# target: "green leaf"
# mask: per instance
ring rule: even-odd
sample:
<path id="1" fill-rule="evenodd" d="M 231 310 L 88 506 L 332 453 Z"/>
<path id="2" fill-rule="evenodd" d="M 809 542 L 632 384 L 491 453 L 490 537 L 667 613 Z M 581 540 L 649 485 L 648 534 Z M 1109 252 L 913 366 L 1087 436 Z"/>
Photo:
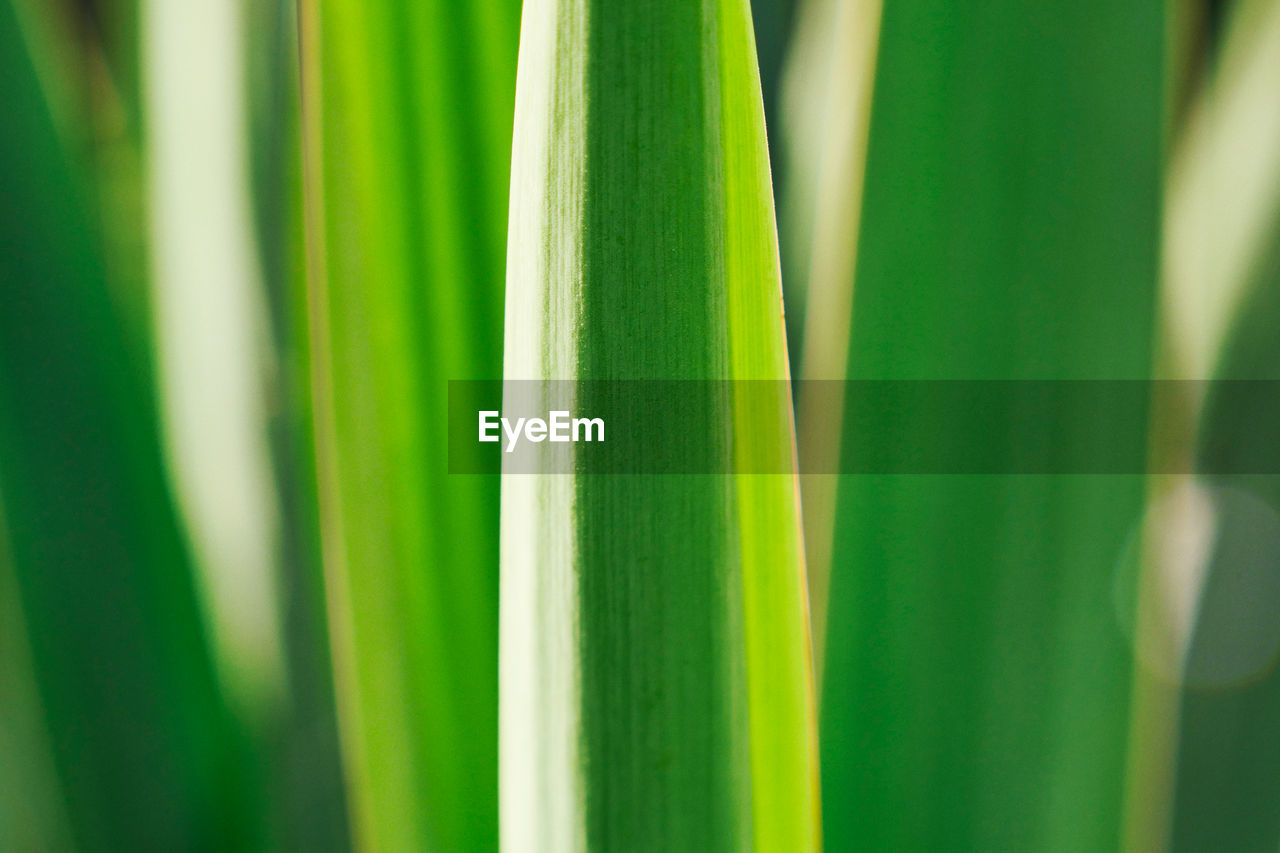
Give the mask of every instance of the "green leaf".
<path id="1" fill-rule="evenodd" d="M 0 482 L 11 563 L 35 677 L 71 835 L 84 849 L 190 848 L 203 845 L 242 847 L 256 836 L 255 785 L 240 732 L 227 711 L 206 645 L 186 553 L 164 480 L 150 376 L 140 342 L 111 297 L 88 188 L 58 137 L 9 2 L 0 3 L 0 80 L 8 117 L 0 142 L 0 218 L 6 249 L 0 253 Z"/>
<path id="2" fill-rule="evenodd" d="M 1265 849 L 1280 831 L 1280 817 L 1270 805 L 1280 791 L 1280 673 L 1273 664 L 1280 639 L 1273 616 L 1280 601 L 1276 580 L 1280 554 L 1280 476 L 1276 472 L 1276 431 L 1280 421 L 1280 395 L 1274 392 L 1280 377 L 1280 341 L 1275 332 L 1280 312 L 1280 232 L 1272 225 L 1271 249 L 1242 304 L 1216 372 L 1223 385 L 1209 385 L 1199 430 L 1200 460 L 1216 476 L 1197 478 L 1195 487 L 1207 505 L 1208 546 L 1193 567 L 1195 614 L 1183 638 L 1185 655 L 1176 681 L 1150 679 L 1147 688 L 1164 706 L 1152 702 L 1138 724 L 1159 736 L 1148 738 L 1148 765 L 1167 774 L 1148 781 L 1148 789 L 1162 795 L 1144 802 L 1146 823 L 1170 849 Z M 1155 562 L 1148 572 L 1168 568 Z"/>
<path id="3" fill-rule="evenodd" d="M 1272 382 L 1280 377 L 1280 350 L 1275 330 L 1280 318 L 1280 231 L 1280 114 L 1274 107 L 1275 80 L 1280 79 L 1280 2 L 1252 0 L 1235 5 L 1226 14 L 1209 69 L 1196 78 L 1173 142 L 1165 180 L 1162 303 L 1162 377 L 1188 380 L 1152 426 L 1156 447 L 1187 474 L 1154 481 L 1152 502 L 1173 511 L 1153 515 L 1150 540 L 1165 547 L 1146 549 L 1138 617 L 1151 664 L 1135 673 L 1134 726 L 1126 839 L 1132 849 L 1264 848 L 1280 828 L 1280 820 L 1267 803 L 1280 788 L 1275 738 L 1280 682 L 1273 667 L 1276 558 L 1280 551 L 1280 478 L 1274 476 L 1275 430 L 1280 414 Z M 1191 612 L 1185 617 L 1169 600 L 1185 601 Z"/>
<path id="4" fill-rule="evenodd" d="M 350 842 L 339 748 L 321 558 L 310 381 L 310 343 L 307 337 L 307 297 L 300 147 L 301 115 L 297 5 L 293 0 L 248 4 L 246 70 L 249 94 L 253 199 L 259 258 L 270 321 L 272 352 L 271 456 L 279 495 L 281 523 L 279 597 L 287 606 L 282 613 L 289 693 L 286 711 L 277 723 L 269 760 L 281 844 L 313 851 L 350 849 Z"/>
<path id="5" fill-rule="evenodd" d="M 312 377 L 324 556 L 340 728 L 355 837 L 367 849 L 491 850 L 497 836 L 497 481 L 446 475 L 447 379 L 497 377 L 500 363 L 503 250 L 518 5 L 513 2 L 412 2 L 408 0 L 312 0 L 300 5 L 310 270 Z"/>
<path id="6" fill-rule="evenodd" d="M 38 690 L 13 562 L 8 547 L 8 534 L 4 528 L 3 506 L 0 504 L 0 660 L 5 660 L 5 677 L 0 683 L 0 713 L 6 724 L 0 731 L 0 789 L 5 793 L 0 799 L 0 847 L 7 849 L 69 849 L 72 845 L 72 830 L 59 784 L 50 736 Z"/>
<path id="7" fill-rule="evenodd" d="M 1141 476 L 933 476 L 919 475 L 843 477 L 838 486 L 821 714 L 824 832 L 832 849 L 981 849 L 1106 850 L 1120 844 L 1132 653 L 1119 625 L 1113 591 L 1119 555 L 1140 514 L 1144 486 Z M 946 0 L 904 0 L 883 9 L 853 296 L 846 376 L 856 379 L 1143 379 L 1149 376 L 1159 248 L 1163 3 L 1144 0 L 1048 5 L 1002 2 L 974 6 Z M 999 435 L 983 433 L 986 413 L 961 414 L 942 432 L 903 439 L 999 449 L 1011 459 L 1042 440 L 1013 417 Z M 1071 418 L 1056 426 L 1065 443 L 1090 435 L 1091 423 Z"/>
<path id="8" fill-rule="evenodd" d="M 803 379 L 821 381 L 803 384 L 797 400 L 798 439 L 806 471 L 835 472 L 838 466 L 843 405 L 838 396 L 824 392 L 825 382 L 845 378 L 850 329 L 854 273 L 881 5 L 880 0 L 810 0 L 802 6 L 787 71 L 788 190 L 783 216 L 783 268 L 789 326 L 803 333 L 799 368 Z M 802 477 L 804 533 L 813 624 L 815 667 L 819 686 L 822 678 L 836 489 L 829 472 Z M 801 342 L 788 334 L 793 354 Z"/>
<path id="9" fill-rule="evenodd" d="M 541 850 L 816 849 L 818 832 L 808 627 L 794 476 L 700 475 L 504 476 L 502 518 L 502 827 L 505 845 Z M 504 376 L 516 379 L 785 380 L 787 372 L 771 189 L 753 40 L 747 2 L 628 4 L 581 0 L 529 5 L 523 22 L 513 164 Z M 780 395 L 774 410 L 745 412 L 739 397 L 726 393 L 680 425 L 725 456 L 793 453 L 789 395 Z M 592 391 L 584 388 L 578 404 L 589 412 Z"/>
<path id="10" fill-rule="evenodd" d="M 257 724 L 272 717 L 283 703 L 285 676 L 277 600 L 279 516 L 267 438 L 267 328 L 261 273 L 254 248 L 244 137 L 247 127 L 242 61 L 245 47 L 240 9 L 233 5 L 183 5 L 143 2 L 142 9 L 147 160 L 147 226 L 156 377 L 165 440 L 166 466 L 191 548 L 220 678 L 238 709 Z"/>

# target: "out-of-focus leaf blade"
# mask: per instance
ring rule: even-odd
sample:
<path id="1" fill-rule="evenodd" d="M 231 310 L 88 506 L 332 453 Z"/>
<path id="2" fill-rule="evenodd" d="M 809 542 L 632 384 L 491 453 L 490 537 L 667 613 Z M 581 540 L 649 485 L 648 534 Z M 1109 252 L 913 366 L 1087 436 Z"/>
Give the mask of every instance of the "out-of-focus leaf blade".
<path id="1" fill-rule="evenodd" d="M 189 848 L 205 844 L 242 846 L 256 833 L 253 781 L 238 733 L 219 693 L 201 627 L 187 559 L 165 485 L 146 360 L 111 299 L 86 191 L 57 137 L 9 3 L 0 4 L 0 76 L 8 118 L 0 138 L 0 324 L 0 489 L 4 494 L 9 545 L 41 701 L 74 840 L 85 849 Z"/>
<path id="2" fill-rule="evenodd" d="M 1280 251 L 1273 235 L 1273 247 L 1238 316 L 1218 367 L 1217 378 L 1232 383 L 1262 381 L 1254 394 L 1216 394 L 1210 385 L 1200 427 L 1200 457 L 1210 470 L 1239 472 L 1200 479 L 1199 488 L 1211 503 L 1212 539 L 1196 578 L 1196 614 L 1188 633 L 1181 677 L 1163 691 L 1173 724 L 1163 748 L 1168 754 L 1153 765 L 1170 773 L 1162 788 L 1166 799 L 1148 804 L 1153 819 L 1160 820 L 1168 850 L 1189 851 L 1213 848 L 1238 850 L 1267 849 L 1280 833 L 1280 814 L 1272 806 L 1280 792 L 1280 672 L 1275 665 L 1280 639 L 1273 616 L 1280 604 L 1280 477 L 1274 473 L 1276 434 L 1280 419 L 1280 396 L 1273 391 L 1280 374 Z M 1137 717 L 1137 725 L 1152 727 L 1153 721 Z"/>
<path id="3" fill-rule="evenodd" d="M 279 525 L 277 487 L 272 477 L 267 437 L 268 404 L 265 392 L 268 358 L 265 300 L 254 239 L 248 180 L 247 115 L 244 59 L 247 28 L 239 5 L 220 3 L 175 4 L 143 0 L 141 10 L 146 126 L 147 217 L 155 363 L 168 473 L 191 549 L 219 676 L 239 711 L 256 724 L 272 717 L 283 704 L 285 678 L 277 597 Z"/>
<path id="4" fill-rule="evenodd" d="M 843 477 L 838 490 L 821 714 L 824 832 L 832 849 L 982 849 L 1107 850 L 1120 843 L 1132 655 L 1117 620 L 1113 591 L 1119 554 L 1141 511 L 1141 477 L 1047 476 L 935 476 L 921 475 Z M 1142 379 L 1149 375 L 1158 255 L 1162 109 L 1162 3 L 1139 0 L 1049 6 L 1008 2 L 972 6 L 944 0 L 908 0 L 883 7 L 846 371 L 854 379 Z M 1005 448 L 1012 457 L 1045 437 L 1025 434 L 1014 416 L 1000 434 L 981 433 L 978 412 L 928 441 Z M 1068 420 L 1054 439 L 1071 443 L 1092 425 Z"/>
<path id="5" fill-rule="evenodd" d="M 1279 788 L 1273 720 L 1279 699 L 1273 662 L 1276 649 L 1277 561 L 1280 556 L 1280 494 L 1273 468 L 1278 398 L 1267 381 L 1280 377 L 1280 357 L 1275 330 L 1280 311 L 1280 280 L 1276 278 L 1280 192 L 1280 104 L 1274 96 L 1280 76 L 1280 5 L 1272 0 L 1252 0 L 1231 6 L 1202 82 L 1190 92 L 1166 172 L 1162 297 L 1162 376 L 1186 381 L 1152 426 L 1157 450 L 1189 473 L 1152 481 L 1152 503 L 1167 508 L 1149 523 L 1137 622 L 1148 660 L 1134 674 L 1134 705 L 1126 836 L 1129 849 L 1264 849 L 1275 841 L 1278 823 L 1270 803 Z"/>
<path id="6" fill-rule="evenodd" d="M 881 0 L 811 0 L 803 5 L 787 71 L 787 100 L 789 173 L 782 229 L 783 265 L 790 347 L 794 356 L 803 340 L 803 357 L 793 360 L 804 380 L 839 380 L 845 376 L 868 130 L 881 9 Z M 802 476 L 805 543 L 809 581 L 817 681 L 821 683 L 837 481 L 829 473 Z M 806 471 L 834 472 L 838 466 L 843 405 L 832 405 L 832 395 L 802 391 L 796 403 L 800 452 Z"/>
<path id="7" fill-rule="evenodd" d="M 66 813 L 45 717 L 37 688 L 24 619 L 0 503 L 0 659 L 3 663 L 3 676 L 0 680 L 0 715 L 6 722 L 0 729 L 0 848 L 17 850 L 40 849 L 66 849 L 72 846 L 71 825 Z"/>
<path id="8" fill-rule="evenodd" d="M 272 416 L 270 431 L 273 468 L 280 495 L 281 537 L 279 582 L 290 701 L 274 732 L 271 772 L 281 836 L 290 845 L 316 851 L 350 847 L 347 810 L 336 806 L 346 801 L 340 763 L 321 559 L 310 388 L 311 352 L 308 338 L 301 147 L 301 94 L 299 86 L 297 4 L 291 0 L 276 0 L 247 7 L 248 40 L 246 61 L 250 104 L 252 187 L 258 250 L 270 323 L 273 359 L 269 394 Z"/>
<path id="9" fill-rule="evenodd" d="M 310 244 L 312 372 L 326 582 L 345 768 L 356 839 L 368 849 L 490 850 L 496 842 L 497 482 L 445 474 L 447 379 L 496 377 L 500 370 L 502 268 L 518 4 L 338 0 L 301 3 L 304 116 Z"/>

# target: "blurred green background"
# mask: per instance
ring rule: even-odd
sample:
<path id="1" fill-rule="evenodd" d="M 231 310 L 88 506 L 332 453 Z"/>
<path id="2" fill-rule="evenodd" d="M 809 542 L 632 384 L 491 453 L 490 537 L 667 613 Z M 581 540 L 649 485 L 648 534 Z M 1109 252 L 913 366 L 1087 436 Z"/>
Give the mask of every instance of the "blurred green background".
<path id="1" fill-rule="evenodd" d="M 521 10 L 518 0 L 0 0 L 0 603 L 0 850 L 361 849 L 495 850 L 499 840 L 499 479 L 444 473 L 446 380 L 501 378 L 508 197 Z M 751 6 L 772 174 L 791 376 L 804 379 L 1187 380 L 1154 397 L 1139 426 L 1150 436 L 1150 476 L 801 476 L 824 842 L 828 850 L 1276 850 L 1280 842 L 1280 482 L 1273 473 L 1197 476 L 1195 470 L 1249 472 L 1277 440 L 1280 397 L 1216 395 L 1211 379 L 1280 380 L 1280 2 L 1271 0 L 1089 0 L 1072 4 L 938 0 L 756 0 Z M 841 404 L 795 399 L 799 454 L 834 472 L 856 426 Z M 976 436 L 1014 457 L 1038 435 Z M 974 442 L 978 414 L 937 441 Z M 1066 442 L 1089 425 L 1061 423 Z M 542 2 L 568 16 L 588 7 Z"/>

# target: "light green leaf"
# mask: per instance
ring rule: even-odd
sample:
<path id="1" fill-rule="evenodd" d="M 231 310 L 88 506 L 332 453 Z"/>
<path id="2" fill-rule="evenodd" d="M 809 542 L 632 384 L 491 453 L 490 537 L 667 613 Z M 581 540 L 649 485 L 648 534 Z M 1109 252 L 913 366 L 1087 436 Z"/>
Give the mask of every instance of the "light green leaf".
<path id="1" fill-rule="evenodd" d="M 1159 373 L 1162 379 L 1188 380 L 1153 413 L 1153 444 L 1176 471 L 1209 471 L 1211 476 L 1184 474 L 1152 480 L 1150 502 L 1164 511 L 1150 513 L 1136 620 L 1149 665 L 1135 671 L 1133 725 L 1126 827 L 1128 849 L 1257 848 L 1276 835 L 1277 818 L 1258 792 L 1275 791 L 1280 782 L 1273 751 L 1278 690 L 1276 674 L 1244 649 L 1269 649 L 1275 595 L 1269 595 L 1279 541 L 1280 485 L 1268 460 L 1275 444 L 1276 394 L 1250 380 L 1275 380 L 1280 363 L 1275 327 L 1280 314 L 1280 281 L 1276 276 L 1280 233 L 1280 114 L 1274 95 L 1280 75 L 1280 2 L 1248 0 L 1227 11 L 1218 39 L 1209 42 L 1210 61 L 1189 81 L 1184 120 L 1177 125 L 1165 177 Z"/>
<path id="2" fill-rule="evenodd" d="M 822 676 L 836 491 L 834 476 L 838 464 L 843 403 L 838 396 L 822 392 L 825 382 L 844 378 L 848 350 L 855 262 L 881 7 L 881 0 L 811 0 L 803 4 L 787 70 L 788 191 L 784 212 L 783 263 L 789 324 L 803 330 L 803 347 L 799 370 L 803 379 L 821 381 L 803 385 L 797 400 L 798 439 L 807 472 L 814 472 L 802 478 L 805 542 L 813 623 L 815 666 L 819 686 Z M 793 352 L 797 351 L 797 340 L 789 340 Z"/>
<path id="3" fill-rule="evenodd" d="M 503 249 L 517 12 L 516 2 L 309 1 L 300 5 L 311 295 L 312 376 L 324 555 L 340 727 L 355 836 L 364 849 L 491 850 L 496 842 L 497 482 L 445 474 L 447 379 L 497 376 L 500 359 Z"/>

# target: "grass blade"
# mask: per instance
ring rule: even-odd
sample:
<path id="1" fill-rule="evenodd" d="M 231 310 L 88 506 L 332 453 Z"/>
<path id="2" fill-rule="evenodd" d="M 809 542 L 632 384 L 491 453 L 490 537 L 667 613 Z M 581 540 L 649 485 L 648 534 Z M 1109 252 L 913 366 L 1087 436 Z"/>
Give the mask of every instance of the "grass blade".
<path id="1" fill-rule="evenodd" d="M 167 492 L 143 348 L 111 299 L 87 191 L 55 132 L 9 2 L 0 4 L 0 76 L 10 117 L 0 142 L 0 220 L 10 247 L 0 255 L 0 487 L 4 495 L 9 546 L 41 700 L 74 842 L 87 849 L 189 848 L 203 844 L 243 846 L 256 836 L 254 783 L 240 734 L 221 697 L 205 642 L 185 549 Z"/>
<path id="2" fill-rule="evenodd" d="M 1184 658 L 1174 680 L 1149 675 L 1142 687 L 1165 705 L 1149 702 L 1134 724 L 1145 736 L 1145 770 L 1165 772 L 1165 778 L 1144 778 L 1147 801 L 1137 803 L 1133 850 L 1154 840 L 1171 850 L 1226 849 L 1266 849 L 1280 832 L 1280 816 L 1271 805 L 1280 790 L 1280 675 L 1273 663 L 1279 642 L 1273 616 L 1280 603 L 1276 569 L 1280 558 L 1280 476 L 1275 475 L 1275 437 L 1280 418 L 1280 396 L 1269 392 L 1280 377 L 1280 349 L 1275 331 L 1280 314 L 1280 234 L 1273 223 L 1270 252 L 1244 299 L 1216 370 L 1218 379 L 1233 381 L 1271 380 L 1254 394 L 1216 394 L 1210 384 L 1199 427 L 1198 456 L 1208 470 L 1239 472 L 1195 479 L 1196 489 L 1209 506 L 1210 542 L 1194 577 L 1195 613 L 1183 642 Z M 1148 571 L 1167 568 L 1156 563 Z"/>
<path id="3" fill-rule="evenodd" d="M 492 850 L 496 840 L 497 482 L 447 477 L 444 433 L 447 379 L 496 376 L 499 372 L 504 224 L 518 4 L 340 0 L 300 5 L 311 283 L 312 374 L 326 581 L 345 767 L 357 841 L 368 849 Z"/>
<path id="4" fill-rule="evenodd" d="M 249 147 L 258 255 L 263 277 L 273 346 L 269 385 L 271 457 L 280 496 L 281 535 L 279 593 L 284 606 L 281 615 L 289 684 L 289 703 L 276 728 L 270 765 L 280 835 L 287 845 L 314 851 L 350 849 L 350 839 L 340 756 L 321 557 L 310 386 L 311 350 L 307 334 L 307 289 L 304 242 L 303 171 L 300 157 L 301 109 L 299 82 L 297 4 L 291 0 L 254 4 L 247 10 L 251 141 Z"/>
<path id="5" fill-rule="evenodd" d="M 285 680 L 276 596 L 279 526 L 277 488 L 271 476 L 262 378 L 267 356 L 262 282 L 252 235 L 243 76 L 246 26 L 234 5 L 142 3 L 152 290 L 157 366 L 169 472 L 192 546 L 220 677 L 244 714 L 260 721 L 279 711 Z"/>
<path id="6" fill-rule="evenodd" d="M 981 476 L 844 477 L 838 487 L 821 717 L 824 829 L 831 848 L 1113 850 L 1120 841 L 1131 653 L 1116 621 L 1115 566 L 1143 502 L 1141 477 Z M 1162 3 L 1142 0 L 1051 7 L 1002 2 L 976 9 L 946 0 L 912 0 L 883 7 L 846 373 L 853 379 L 1140 379 L 1149 377 L 1158 257 L 1162 108 Z M 976 418 L 960 417 L 926 441 L 1001 447 L 1013 458 L 1040 437 L 1020 433 L 1016 416 L 995 444 Z M 1088 433 L 1088 422 L 1059 423 L 1067 442 Z"/>
<path id="7" fill-rule="evenodd" d="M 1142 578 L 1137 621 L 1148 665 L 1135 671 L 1126 822 L 1127 849 L 1193 849 L 1209 845 L 1238 849 L 1254 848 L 1276 832 L 1273 810 L 1258 805 L 1259 792 L 1276 790 L 1273 755 L 1260 745 L 1270 742 L 1277 683 L 1241 645 L 1224 656 L 1224 645 L 1246 639 L 1265 644 L 1275 597 L 1267 595 L 1278 537 L 1275 515 L 1280 495 L 1274 477 L 1246 473 L 1267 471 L 1277 414 L 1271 393 L 1259 385 L 1253 395 L 1218 394 L 1210 380 L 1275 379 L 1278 365 L 1274 329 L 1278 311 L 1276 270 L 1280 205 L 1280 115 L 1273 96 L 1280 45 L 1280 3 L 1262 0 L 1232 7 L 1205 69 L 1196 68 L 1174 141 L 1165 179 L 1161 376 L 1193 381 L 1177 386 L 1186 391 L 1154 412 L 1153 437 L 1176 471 L 1238 471 L 1234 476 L 1181 474 L 1151 480 L 1149 504 L 1167 509 L 1151 515 Z M 1244 585 L 1246 591 L 1228 613 L 1221 603 Z M 1170 603 L 1182 601 L 1193 607 L 1186 618 Z M 1265 616 L 1243 604 L 1262 605 Z"/>
<path id="8" fill-rule="evenodd" d="M 0 799 L 0 847 L 7 849 L 71 849 L 72 843 L 71 827 L 58 778 L 53 749 L 37 685 L 14 567 L 8 548 L 8 535 L 3 525 L 3 507 L 0 503 L 0 659 L 5 662 L 5 677 L 0 682 L 0 714 L 7 724 L 0 730 L 0 789 L 5 793 Z"/>
<path id="9" fill-rule="evenodd" d="M 803 325 L 803 358 L 798 360 L 803 379 L 826 381 L 844 379 L 848 350 L 859 223 L 881 7 L 881 0 L 812 0 L 804 6 L 790 60 L 787 86 L 791 166 L 784 220 L 783 263 L 789 326 Z M 830 474 L 810 474 L 802 478 L 805 541 L 812 613 L 816 676 L 821 685 L 837 482 Z M 842 406 L 832 405 L 831 395 L 802 390 L 797 401 L 799 441 L 807 471 L 838 471 Z M 789 343 L 794 354 L 799 342 L 789 334 Z"/>
<path id="10" fill-rule="evenodd" d="M 502 517 L 502 824 L 504 845 L 525 849 L 814 850 L 818 837 L 807 616 L 794 477 L 634 476 L 504 477 Z M 505 365 L 507 379 L 785 379 L 787 374 L 771 191 L 749 12 L 745 1 L 640 5 L 580 0 L 529 4 L 523 22 L 513 165 Z M 706 418 L 681 425 L 714 446 L 730 423 L 738 452 L 792 453 L 790 401 L 746 429 L 745 416 L 727 397 Z"/>

